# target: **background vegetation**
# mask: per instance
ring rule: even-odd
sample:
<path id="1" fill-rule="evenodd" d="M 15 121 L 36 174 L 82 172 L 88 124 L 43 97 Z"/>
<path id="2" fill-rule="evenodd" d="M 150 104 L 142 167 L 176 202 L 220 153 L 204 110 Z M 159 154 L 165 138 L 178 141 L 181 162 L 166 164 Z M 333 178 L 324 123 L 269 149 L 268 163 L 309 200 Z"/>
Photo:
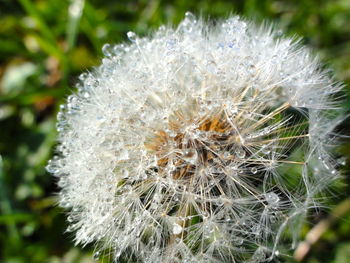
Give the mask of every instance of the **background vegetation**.
<path id="1" fill-rule="evenodd" d="M 232 13 L 237 13 L 258 21 L 268 20 L 282 25 L 289 35 L 304 36 L 304 43 L 318 51 L 324 63 L 333 68 L 337 78 L 347 84 L 346 93 L 349 93 L 350 81 L 350 0 L 310 0 L 306 1 L 288 0 L 283 1 L 253 0 L 199 0 L 195 1 L 181 0 L 170 1 L 162 0 L 107 1 L 99 0 L 0 0 L 0 182 L 0 262 L 9 263 L 74 262 L 94 262 L 91 258 L 92 248 L 74 248 L 71 235 L 64 234 L 66 224 L 63 211 L 55 206 L 55 179 L 46 173 L 45 166 L 52 153 L 56 135 L 55 122 L 58 107 L 71 92 L 79 74 L 95 65 L 99 64 L 102 57 L 101 48 L 104 43 L 117 43 L 126 40 L 126 32 L 131 30 L 143 35 L 164 23 L 178 24 L 187 10 L 213 18 L 223 18 Z M 329 217 L 323 212 L 309 220 L 317 222 L 323 219 L 325 232 L 312 247 L 304 262 L 316 263 L 323 262 L 346 263 L 350 262 L 350 217 L 349 206 L 350 182 L 347 170 L 348 164 L 342 167 L 344 175 L 344 184 L 337 186 L 330 211 L 333 216 Z M 350 155 L 350 145 L 345 142 L 337 154 L 347 160 Z M 345 134 L 349 134 L 349 123 L 347 120 L 339 129 Z M 344 108 L 350 110 L 350 99 L 345 99 Z M 308 223 L 304 231 L 306 235 L 313 226 Z M 281 257 L 281 261 L 293 262 L 292 258 Z"/>

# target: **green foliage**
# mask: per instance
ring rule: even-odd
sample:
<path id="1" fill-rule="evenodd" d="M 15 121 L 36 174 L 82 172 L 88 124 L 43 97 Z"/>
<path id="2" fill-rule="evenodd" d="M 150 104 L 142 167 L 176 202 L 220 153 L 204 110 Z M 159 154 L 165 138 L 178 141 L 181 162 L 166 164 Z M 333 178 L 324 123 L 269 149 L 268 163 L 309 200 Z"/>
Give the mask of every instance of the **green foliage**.
<path id="1" fill-rule="evenodd" d="M 177 24 L 187 11 L 216 19 L 224 18 L 233 13 L 237 13 L 257 21 L 267 20 L 281 24 L 289 35 L 304 36 L 304 43 L 319 51 L 324 62 L 333 68 L 338 79 L 350 83 L 350 0 L 301 1 L 291 0 L 278 1 L 266 0 L 203 0 L 193 1 L 177 0 L 173 1 L 149 0 L 114 1 L 92 0 L 61 0 L 0 0 L 0 160 L 0 262 L 8 263 L 75 262 L 92 262 L 91 251 L 74 248 L 71 235 L 64 234 L 66 224 L 61 210 L 55 206 L 55 179 L 46 173 L 44 168 L 52 153 L 56 135 L 55 128 L 55 118 L 58 106 L 71 91 L 79 73 L 98 64 L 102 56 L 101 48 L 104 43 L 117 43 L 126 40 L 126 32 L 131 30 L 143 35 L 164 23 Z M 342 263 L 349 262 L 350 254 L 350 212 L 348 211 L 333 224 L 313 247 L 305 262 L 327 262 Z M 337 186 L 338 192 L 334 200 L 340 202 L 350 194 L 349 186 Z M 338 155 L 350 156 L 350 148 L 348 144 L 339 151 Z M 349 123 L 345 122 L 341 128 L 343 133 L 349 133 Z M 350 109 L 350 100 L 346 100 L 345 108 Z M 320 214 L 318 218 L 312 219 L 316 222 L 324 215 Z M 305 234 L 311 226 L 305 225 Z M 350 178 L 345 178 L 348 184 Z"/>

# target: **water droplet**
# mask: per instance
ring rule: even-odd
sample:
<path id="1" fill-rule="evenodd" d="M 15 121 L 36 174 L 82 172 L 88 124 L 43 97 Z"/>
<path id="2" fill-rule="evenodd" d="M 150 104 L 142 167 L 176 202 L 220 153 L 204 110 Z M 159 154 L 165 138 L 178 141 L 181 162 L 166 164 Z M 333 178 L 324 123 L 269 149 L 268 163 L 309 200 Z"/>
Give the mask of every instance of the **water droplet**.
<path id="1" fill-rule="evenodd" d="M 87 73 L 83 73 L 78 77 L 79 79 L 79 80 L 83 81 L 89 77 L 89 74 Z M 73 96 L 69 96 L 68 99 L 68 101 L 70 97 L 74 97 Z"/>
<path id="2" fill-rule="evenodd" d="M 267 201 L 269 205 L 274 206 L 278 205 L 280 199 L 277 194 L 273 193 L 274 192 L 270 192 L 266 194 L 265 195 L 266 201 Z"/>
<path id="3" fill-rule="evenodd" d="M 120 45 L 115 45 L 113 48 L 113 52 L 114 54 L 119 56 L 123 54 L 125 51 L 125 45 L 123 44 L 118 44 Z"/>
<path id="4" fill-rule="evenodd" d="M 73 232 L 74 230 L 74 226 L 73 225 L 69 225 L 66 230 L 68 232 Z"/>
<path id="5" fill-rule="evenodd" d="M 68 208 L 71 207 L 71 203 L 63 199 L 60 201 L 60 206 L 64 208 Z"/>
<path id="6" fill-rule="evenodd" d="M 196 161 L 198 156 L 197 151 L 195 149 L 189 148 L 190 149 L 185 149 L 182 153 L 182 158 L 186 161 L 192 164 L 195 164 Z"/>
<path id="7" fill-rule="evenodd" d="M 192 13 L 187 11 L 185 14 L 185 19 L 189 20 L 190 21 L 195 23 L 196 22 L 196 18 L 194 14 Z"/>
<path id="8" fill-rule="evenodd" d="M 184 31 L 183 32 L 187 33 L 191 33 L 193 30 L 193 25 L 197 23 L 196 18 L 192 13 L 188 12 L 185 13 L 185 18 L 181 23 L 179 26 L 180 29 Z"/>
<path id="9" fill-rule="evenodd" d="M 243 244 L 244 243 L 244 239 L 239 237 L 234 239 L 234 243 L 239 246 Z"/>
<path id="10" fill-rule="evenodd" d="M 127 36 L 130 41 L 132 42 L 136 42 L 137 38 L 137 36 L 135 32 L 129 31 L 128 33 L 127 31 Z"/>
<path id="11" fill-rule="evenodd" d="M 277 219 L 276 218 L 275 216 L 271 216 L 270 218 L 270 222 L 273 223 L 275 223 Z"/>
<path id="12" fill-rule="evenodd" d="M 213 62 L 208 62 L 206 66 L 208 72 L 214 74 L 216 73 L 217 69 L 217 67 L 215 63 Z"/>
<path id="13" fill-rule="evenodd" d="M 106 43 L 108 44 L 103 45 L 102 49 L 102 53 L 107 57 L 111 57 L 113 54 L 113 48 L 110 44 Z"/>
<path id="14" fill-rule="evenodd" d="M 203 211 L 202 213 L 202 217 L 203 219 L 207 219 L 209 217 L 209 213 L 207 211 Z"/>
<path id="15" fill-rule="evenodd" d="M 252 232 L 255 236 L 259 236 L 261 231 L 261 227 L 258 225 L 254 225 L 252 228 Z"/>
<path id="16" fill-rule="evenodd" d="M 245 150 L 241 148 L 237 148 L 235 152 L 235 154 L 236 154 L 238 158 L 243 158 L 247 155 L 246 154 Z"/>
<path id="17" fill-rule="evenodd" d="M 93 260 L 99 260 L 100 256 L 101 256 L 101 252 L 99 251 L 98 251 L 94 253 L 93 256 Z"/>
<path id="18" fill-rule="evenodd" d="M 283 35 L 283 31 L 281 30 L 277 30 L 276 32 L 276 36 L 279 37 L 281 37 Z"/>
<path id="19" fill-rule="evenodd" d="M 103 122 L 105 119 L 105 117 L 103 116 L 98 116 L 95 118 L 99 121 Z"/>
<path id="20" fill-rule="evenodd" d="M 337 160 L 337 161 L 339 165 L 345 166 L 346 164 L 346 158 L 344 157 L 340 158 Z"/>
<path id="21" fill-rule="evenodd" d="M 230 159 L 231 157 L 231 156 L 230 152 L 224 152 L 223 154 L 223 158 L 226 159 Z"/>
<path id="22" fill-rule="evenodd" d="M 123 169 L 122 168 L 121 173 L 123 177 L 123 178 L 127 178 L 129 175 L 129 171 L 127 169 Z"/>
<path id="23" fill-rule="evenodd" d="M 256 174 L 258 171 L 256 167 L 252 167 L 254 168 L 251 168 L 251 172 L 252 174 Z"/>
<path id="24" fill-rule="evenodd" d="M 262 147 L 262 152 L 267 155 L 269 155 L 271 152 L 269 148 L 265 146 Z"/>
<path id="25" fill-rule="evenodd" d="M 178 42 L 179 41 L 175 38 L 170 38 L 172 39 L 168 39 L 166 42 L 166 46 L 168 50 L 173 50 L 176 46 Z"/>
<path id="26" fill-rule="evenodd" d="M 177 235 L 181 233 L 183 229 L 182 226 L 178 225 L 180 224 L 174 223 L 173 226 L 173 234 Z"/>
<path id="27" fill-rule="evenodd" d="M 161 25 L 158 29 L 158 32 L 163 33 L 165 32 L 167 28 L 166 27 L 165 25 Z"/>
<path id="28" fill-rule="evenodd" d="M 221 49 L 223 49 L 225 46 L 225 44 L 221 42 L 218 43 L 218 48 Z"/>
<path id="29" fill-rule="evenodd" d="M 49 164 L 45 167 L 47 172 L 51 173 L 55 173 L 55 169 L 56 171 L 54 164 L 53 166 L 52 160 L 49 160 L 48 163 Z"/>
<path id="30" fill-rule="evenodd" d="M 91 95 L 87 92 L 84 92 L 83 95 L 84 98 L 89 98 L 90 96 Z"/>
<path id="31" fill-rule="evenodd" d="M 58 112 L 57 116 L 57 120 L 59 121 L 63 121 L 64 120 L 64 116 L 63 112 Z"/>

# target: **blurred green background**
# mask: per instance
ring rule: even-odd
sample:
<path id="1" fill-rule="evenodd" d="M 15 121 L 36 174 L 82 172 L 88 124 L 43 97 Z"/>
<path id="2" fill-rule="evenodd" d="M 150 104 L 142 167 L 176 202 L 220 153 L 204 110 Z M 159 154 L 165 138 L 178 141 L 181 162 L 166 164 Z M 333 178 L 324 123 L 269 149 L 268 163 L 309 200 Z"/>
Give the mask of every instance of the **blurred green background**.
<path id="1" fill-rule="evenodd" d="M 56 134 L 55 121 L 58 107 L 72 91 L 79 74 L 100 63 L 102 57 L 101 48 L 104 43 L 118 43 L 126 40 L 126 32 L 131 30 L 142 36 L 163 24 L 177 24 L 183 17 L 187 10 L 213 19 L 224 18 L 235 12 L 259 22 L 266 20 L 280 24 L 290 36 L 302 36 L 305 44 L 319 51 L 322 61 L 333 69 L 337 79 L 346 82 L 344 109 L 349 112 L 350 102 L 348 98 L 350 79 L 350 0 L 311 0 L 307 1 L 229 0 L 224 1 L 204 0 L 193 1 L 183 0 L 168 1 L 156 0 L 120 1 L 86 0 L 0 0 L 0 203 L 0 263 L 83 262 L 94 262 L 91 258 L 92 248 L 74 248 L 71 234 L 65 234 L 66 223 L 63 211 L 55 206 L 55 179 L 46 172 L 44 167 L 52 154 Z M 325 231 L 311 249 L 303 261 L 313 263 L 323 262 L 350 263 L 350 206 L 348 198 L 350 192 L 348 170 L 348 164 L 342 168 L 344 176 L 344 183 L 339 185 L 334 192 L 328 213 L 322 212 L 309 219 L 316 223 L 323 219 Z M 343 143 L 337 154 L 348 160 L 350 155 L 350 144 Z M 339 129 L 343 134 L 350 134 L 349 121 L 345 121 Z M 293 258 L 282 257 L 281 262 L 294 262 Z M 304 236 L 313 228 L 309 223 L 304 230 Z"/>

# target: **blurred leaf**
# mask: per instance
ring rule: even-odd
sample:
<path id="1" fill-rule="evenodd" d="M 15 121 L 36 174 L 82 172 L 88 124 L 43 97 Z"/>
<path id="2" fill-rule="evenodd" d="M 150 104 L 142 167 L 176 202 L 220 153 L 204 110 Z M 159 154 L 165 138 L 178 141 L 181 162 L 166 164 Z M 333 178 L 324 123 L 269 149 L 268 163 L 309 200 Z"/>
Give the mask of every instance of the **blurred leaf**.
<path id="1" fill-rule="evenodd" d="M 56 43 L 56 40 L 53 34 L 52 35 L 52 30 L 48 27 L 35 6 L 32 2 L 31 0 L 19 0 L 19 1 L 30 16 L 33 20 L 34 19 L 38 28 L 41 32 L 43 36 L 46 40 L 51 42 L 52 44 Z"/>
<path id="2" fill-rule="evenodd" d="M 83 46 L 82 46 L 75 48 L 72 52 L 71 57 L 71 61 L 73 69 L 78 70 L 84 70 L 93 66 L 97 65 L 98 61 L 98 59 L 97 59 L 91 55 L 90 51 L 85 47 Z"/>
<path id="3" fill-rule="evenodd" d="M 11 65 L 7 68 L 1 81 L 2 91 L 3 93 L 8 94 L 8 93 L 17 94 L 22 91 L 25 86 L 26 80 L 28 77 L 36 73 L 37 69 L 37 68 L 33 63 L 29 62 L 25 62 L 17 65 Z"/>
<path id="4" fill-rule="evenodd" d="M 13 114 L 14 114 L 15 110 L 13 106 L 9 105 L 2 105 L 4 106 L 0 106 L 0 121 L 9 117 Z"/>
<path id="5" fill-rule="evenodd" d="M 85 2 L 85 0 L 71 0 L 71 3 L 68 10 L 69 18 L 67 25 L 67 37 L 68 51 L 72 50 L 73 47 L 75 43 L 76 38 L 78 31 L 78 27 L 79 23 L 83 10 Z"/>
<path id="6" fill-rule="evenodd" d="M 7 215 L 0 215 L 0 224 L 21 223 L 26 222 L 33 220 L 33 215 L 31 214 L 9 214 Z"/>
<path id="7" fill-rule="evenodd" d="M 346 243 L 340 244 L 336 251 L 336 259 L 335 257 L 334 263 L 349 263 L 350 257 L 350 242 Z"/>

